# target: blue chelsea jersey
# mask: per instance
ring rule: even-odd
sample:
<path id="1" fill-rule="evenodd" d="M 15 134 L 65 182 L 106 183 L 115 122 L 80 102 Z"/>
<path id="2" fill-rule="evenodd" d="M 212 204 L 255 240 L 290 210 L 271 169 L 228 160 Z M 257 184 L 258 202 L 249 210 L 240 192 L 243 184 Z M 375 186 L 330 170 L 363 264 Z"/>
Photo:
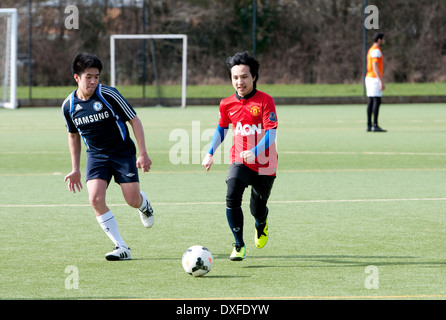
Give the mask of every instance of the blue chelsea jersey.
<path id="1" fill-rule="evenodd" d="M 136 154 L 136 149 L 134 144 L 130 137 L 126 122 L 133 119 L 136 115 L 136 113 L 129 103 L 124 99 L 117 89 L 99 84 L 98 85 L 95 92 L 91 98 L 87 100 L 81 100 L 75 94 L 76 90 L 66 98 L 62 105 L 62 109 L 65 119 L 68 132 L 73 133 L 79 133 L 87 147 L 87 152 L 91 152 L 105 157 L 111 155 L 129 155 Z"/>

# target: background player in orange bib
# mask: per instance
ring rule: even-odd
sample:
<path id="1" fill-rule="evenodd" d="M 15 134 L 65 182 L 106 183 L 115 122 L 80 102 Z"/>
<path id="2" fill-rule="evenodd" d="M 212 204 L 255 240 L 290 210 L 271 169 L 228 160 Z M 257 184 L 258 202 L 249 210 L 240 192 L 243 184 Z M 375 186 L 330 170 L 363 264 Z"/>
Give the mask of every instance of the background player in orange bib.
<path id="1" fill-rule="evenodd" d="M 219 108 L 219 123 L 213 137 L 210 148 L 202 163 L 208 172 L 213 162 L 213 154 L 225 137 L 230 123 L 234 133 L 234 144 L 230 151 L 230 164 L 227 177 L 226 213 L 228 222 L 235 239 L 235 246 L 229 258 L 234 261 L 239 261 L 244 259 L 246 255 L 246 248 L 243 236 L 244 217 L 241 206 L 244 189 L 251 185 L 250 211 L 255 219 L 255 244 L 257 248 L 261 248 L 266 244 L 268 237 L 268 227 L 267 223 L 268 209 L 266 205 L 276 176 L 278 158 L 276 148 L 276 132 L 278 121 L 274 101 L 269 95 L 256 89 L 259 65 L 258 61 L 247 52 L 242 52 L 228 58 L 226 62 L 231 80 L 236 93 L 221 101 Z"/>
<path id="2" fill-rule="evenodd" d="M 384 38 L 384 33 L 378 33 L 373 36 L 374 43 L 367 53 L 367 73 L 365 78 L 365 82 L 368 99 L 367 114 L 367 131 L 380 132 L 387 132 L 378 126 L 378 120 L 379 110 L 381 103 L 382 91 L 385 90 L 385 86 L 383 78 L 383 56 L 381 48 L 385 41 Z M 373 116 L 373 123 L 372 120 L 372 114 Z"/>

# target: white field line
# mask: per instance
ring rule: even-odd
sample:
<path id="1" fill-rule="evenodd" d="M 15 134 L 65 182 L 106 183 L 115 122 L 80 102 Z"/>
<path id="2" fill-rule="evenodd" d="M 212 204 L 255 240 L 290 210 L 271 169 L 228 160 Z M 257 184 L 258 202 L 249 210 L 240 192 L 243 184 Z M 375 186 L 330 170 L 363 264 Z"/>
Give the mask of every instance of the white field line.
<path id="1" fill-rule="evenodd" d="M 66 151 L 50 151 L 40 150 L 38 151 L 1 151 L 0 154 L 9 155 L 25 155 L 44 154 L 70 154 Z M 150 153 L 164 154 L 164 153 L 168 154 L 170 152 L 168 151 L 151 151 Z"/>
<path id="2" fill-rule="evenodd" d="M 382 155 L 386 156 L 389 155 L 418 156 L 446 156 L 446 153 L 439 153 L 417 152 L 383 152 L 365 151 L 361 152 L 351 151 L 353 152 L 347 151 L 285 151 L 279 150 L 279 153 L 286 154 L 294 154 L 298 155 L 300 154 L 331 155 Z M 67 151 L 1 151 L 0 154 L 11 155 L 17 155 L 24 154 L 28 155 L 37 154 L 67 154 Z M 171 151 L 157 150 L 152 150 L 148 153 L 159 154 L 169 154 Z M 201 151 L 193 151 L 193 150 L 188 153 L 201 153 Z"/>
<path id="3" fill-rule="evenodd" d="M 295 173 L 318 172 L 358 172 L 381 171 L 445 171 L 446 168 L 347 168 L 345 169 L 291 169 L 277 170 L 278 174 L 283 173 Z M 43 173 L 0 173 L 0 177 L 7 177 L 30 176 L 60 176 L 64 174 L 60 172 L 53 172 L 51 173 L 45 172 Z M 202 170 L 180 170 L 176 171 L 172 170 L 160 171 L 153 170 L 149 173 L 150 175 L 157 174 L 188 174 L 207 173 Z M 228 170 L 213 170 L 208 174 L 215 173 L 226 173 Z"/>
<path id="4" fill-rule="evenodd" d="M 288 154 L 300 154 L 331 155 L 375 155 L 392 156 L 396 155 L 411 156 L 446 156 L 446 153 L 437 153 L 415 152 L 375 152 L 371 151 L 355 152 L 333 151 L 279 151 L 279 153 Z"/>
<path id="5" fill-rule="evenodd" d="M 269 201 L 270 204 L 295 204 L 318 203 L 342 203 L 375 202 L 397 202 L 420 201 L 446 201 L 446 196 L 441 198 L 412 198 L 370 199 L 331 199 L 309 200 L 291 200 L 273 201 Z M 5 204 L 1 205 L 0 203 L 0 208 L 39 208 L 62 207 L 89 207 L 91 204 Z M 153 202 L 152 205 L 155 206 L 173 206 L 196 205 L 224 205 L 226 202 L 214 202 L 210 201 L 208 202 Z M 114 207 L 129 206 L 126 204 L 123 203 L 119 204 L 109 204 L 109 206 Z"/>

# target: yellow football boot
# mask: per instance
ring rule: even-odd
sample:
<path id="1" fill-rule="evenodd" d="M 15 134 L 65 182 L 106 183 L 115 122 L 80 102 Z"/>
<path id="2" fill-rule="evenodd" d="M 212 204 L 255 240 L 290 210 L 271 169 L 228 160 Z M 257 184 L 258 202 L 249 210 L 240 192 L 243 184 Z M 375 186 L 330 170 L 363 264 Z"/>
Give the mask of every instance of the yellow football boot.
<path id="1" fill-rule="evenodd" d="M 257 229 L 255 229 L 255 244 L 258 249 L 259 247 L 259 249 L 264 247 L 268 239 L 268 225 L 266 220 L 265 225 L 265 226 L 262 232 L 259 233 Z"/>
<path id="2" fill-rule="evenodd" d="M 230 260 L 235 261 L 242 261 L 246 256 L 246 246 L 241 246 L 236 244 L 235 243 L 234 248 L 230 256 Z"/>

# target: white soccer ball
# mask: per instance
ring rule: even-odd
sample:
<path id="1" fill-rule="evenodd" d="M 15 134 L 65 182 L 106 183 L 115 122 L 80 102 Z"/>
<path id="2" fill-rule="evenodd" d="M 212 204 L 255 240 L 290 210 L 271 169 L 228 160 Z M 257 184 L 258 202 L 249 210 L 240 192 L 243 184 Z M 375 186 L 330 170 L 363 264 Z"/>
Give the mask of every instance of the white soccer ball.
<path id="1" fill-rule="evenodd" d="M 185 272 L 195 277 L 200 277 L 205 275 L 211 270 L 213 263 L 213 257 L 210 251 L 206 248 L 199 245 L 195 245 L 188 248 L 184 253 L 182 259 L 182 264 Z"/>

